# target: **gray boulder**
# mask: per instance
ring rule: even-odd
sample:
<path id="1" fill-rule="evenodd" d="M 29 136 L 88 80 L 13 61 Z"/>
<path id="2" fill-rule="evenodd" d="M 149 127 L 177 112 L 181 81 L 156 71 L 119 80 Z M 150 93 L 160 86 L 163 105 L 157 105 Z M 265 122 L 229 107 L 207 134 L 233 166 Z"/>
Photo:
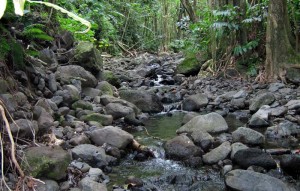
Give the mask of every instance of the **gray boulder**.
<path id="1" fill-rule="evenodd" d="M 196 95 L 192 95 L 187 98 L 183 100 L 182 105 L 182 109 L 186 111 L 199 111 L 199 109 L 205 107 L 208 103 L 208 99 L 206 95 L 204 94 L 194 94 Z"/>
<path id="2" fill-rule="evenodd" d="M 177 134 L 186 133 L 192 133 L 196 130 L 200 130 L 204 132 L 213 133 L 218 133 L 223 132 L 228 130 L 228 126 L 225 120 L 220 114 L 216 113 L 213 113 L 215 112 L 204 115 L 200 115 L 193 118 L 188 122 L 177 130 L 176 132 Z"/>
<path id="3" fill-rule="evenodd" d="M 0 94 L 0 98 L 3 102 L 5 105 L 5 106 L 9 112 L 14 113 L 12 112 L 16 111 L 18 105 L 17 101 L 16 101 L 14 96 L 10 94 Z"/>
<path id="4" fill-rule="evenodd" d="M 111 115 L 112 115 L 114 119 L 117 119 L 131 115 L 135 115 L 134 111 L 131 107 L 125 106 L 120 103 L 110 103 L 105 106 L 105 110 L 106 114 Z"/>
<path id="5" fill-rule="evenodd" d="M 63 89 L 56 92 L 55 93 L 54 95 L 57 96 L 61 96 L 63 98 L 63 102 L 61 102 L 65 105 L 68 105 L 74 103 L 74 102 L 79 100 L 80 98 L 80 91 L 73 85 L 66 85 L 62 87 L 64 88 Z"/>
<path id="6" fill-rule="evenodd" d="M 238 142 L 234 143 L 231 145 L 232 150 L 231 148 L 231 157 L 229 158 L 233 159 L 235 154 L 237 154 L 235 153 L 239 151 L 240 150 L 246 149 L 250 148 L 242 143 Z"/>
<path id="7" fill-rule="evenodd" d="M 252 127 L 264 127 L 269 126 L 269 124 L 268 119 L 271 112 L 270 107 L 271 106 L 265 105 L 263 106 L 253 115 L 252 116 L 249 121 L 249 126 Z"/>
<path id="8" fill-rule="evenodd" d="M 164 108 L 158 96 L 154 93 L 150 91 L 136 90 L 120 90 L 119 93 L 121 98 L 134 104 L 143 112 L 154 113 L 161 112 Z"/>
<path id="9" fill-rule="evenodd" d="M 90 113 L 92 114 L 85 115 L 79 118 L 82 120 L 89 122 L 96 122 L 100 124 L 105 126 L 107 125 L 111 125 L 113 121 L 113 116 L 109 115 L 106 115 L 98 113 Z"/>
<path id="10" fill-rule="evenodd" d="M 194 144 L 186 135 L 180 135 L 170 140 L 168 140 L 164 146 L 166 152 L 166 156 L 169 158 L 177 160 L 183 160 L 187 159 L 191 157 L 201 156 L 203 152 L 202 152 L 200 148 L 195 145 Z"/>
<path id="11" fill-rule="evenodd" d="M 84 162 L 88 164 L 93 167 L 102 168 L 108 165 L 116 160 L 115 158 L 108 155 L 106 155 L 104 148 L 95 146 L 90 144 L 82 144 L 77 146 L 71 150 L 73 160 L 74 159 L 80 159 Z"/>
<path id="12" fill-rule="evenodd" d="M 265 133 L 265 134 L 267 138 L 278 139 L 286 137 L 293 135 L 294 136 L 300 135 L 300 126 L 297 124 L 291 122 L 286 120 L 282 122 L 275 126 L 268 127 Z"/>
<path id="13" fill-rule="evenodd" d="M 74 79 L 80 79 L 82 83 L 82 87 L 95 87 L 97 84 L 97 80 L 90 72 L 86 71 L 83 67 L 76 65 L 68 65 L 66 66 L 62 66 L 58 67 L 56 72 L 55 75 L 56 79 L 62 83 L 63 84 L 71 84 L 71 80 Z"/>
<path id="14" fill-rule="evenodd" d="M 248 148 L 250 149 L 245 149 L 237 151 L 234 156 L 233 159 L 234 162 L 241 167 L 241 168 L 246 169 L 250 166 L 258 166 L 262 167 L 266 169 L 272 169 L 276 168 L 276 163 L 269 153 L 264 152 L 260 149 L 252 148 Z"/>
<path id="15" fill-rule="evenodd" d="M 37 177 L 38 178 L 42 177 L 57 180 L 65 179 L 66 175 L 67 168 L 71 161 L 71 157 L 69 153 L 61 148 L 61 147 L 56 146 L 48 147 L 43 146 L 41 147 L 31 147 L 25 150 L 25 157 L 24 161 L 26 161 L 26 163 L 22 164 L 26 170 L 28 170 L 33 177 Z"/>
<path id="16" fill-rule="evenodd" d="M 285 183 L 278 179 L 265 174 L 260 173 L 252 171 L 245 170 L 241 170 L 237 169 L 239 170 L 233 170 L 226 174 L 225 178 L 225 182 L 228 187 L 233 190 L 240 191 L 292 191 L 296 191 L 296 190 Z"/>
<path id="17" fill-rule="evenodd" d="M 101 146 L 105 143 L 106 143 L 117 148 L 122 149 L 126 148 L 133 140 L 133 136 L 125 131 L 121 130 L 120 128 L 111 126 L 107 126 L 102 129 L 97 129 L 91 132 L 91 136 L 90 139 L 97 145 Z"/>
<path id="18" fill-rule="evenodd" d="M 203 156 L 203 162 L 207 164 L 214 164 L 219 162 L 217 161 L 224 160 L 230 154 L 231 150 L 231 146 L 230 142 L 226 141 L 216 148 L 212 150 L 204 155 Z"/>
<path id="19" fill-rule="evenodd" d="M 195 130 L 191 135 L 191 136 L 193 140 L 196 145 L 201 147 L 204 151 L 206 151 L 211 147 L 214 140 L 214 139 L 209 133 L 201 131 L 202 130 Z"/>
<path id="20" fill-rule="evenodd" d="M 109 82 L 105 81 L 101 81 L 101 83 L 100 81 L 96 87 L 96 89 L 100 90 L 102 93 L 102 95 L 108 95 L 113 96 L 114 92 L 114 88 Z"/>
<path id="21" fill-rule="evenodd" d="M 41 108 L 41 112 L 39 118 L 38 117 L 37 122 L 39 130 L 39 135 L 44 135 L 42 134 L 48 133 L 49 129 L 54 125 L 54 119 L 51 114 L 47 112 L 44 108 Z M 37 105 L 36 107 L 38 107 Z"/>
<path id="22" fill-rule="evenodd" d="M 38 126 L 36 121 L 31 121 L 27 119 L 17 119 L 19 120 L 15 120 L 13 124 L 12 122 L 10 125 L 11 131 L 14 136 L 18 136 L 20 138 L 27 138 L 31 139 L 31 138 L 35 137 L 35 136 L 38 132 Z"/>
<path id="23" fill-rule="evenodd" d="M 118 98 L 108 95 L 104 95 L 100 97 L 101 104 L 103 104 L 105 106 L 109 104 L 110 103 L 117 103 L 127 107 L 129 107 L 133 109 L 136 115 L 140 113 L 139 107 L 138 109 L 137 106 L 132 103 L 122 99 Z"/>
<path id="24" fill-rule="evenodd" d="M 233 142 L 240 142 L 245 144 L 256 145 L 260 145 L 264 144 L 265 140 L 265 139 L 264 135 L 256 131 L 249 128 L 243 127 L 239 127 L 237 130 L 232 133 Z"/>
<path id="25" fill-rule="evenodd" d="M 82 93 L 84 96 L 88 96 L 94 99 L 96 96 L 101 96 L 102 93 L 101 90 L 94 88 L 88 87 L 86 87 L 82 89 Z"/>
<path id="26" fill-rule="evenodd" d="M 83 178 L 83 179 L 79 181 L 79 188 L 83 191 L 107 191 L 107 188 L 105 184 L 97 182 L 93 180 L 89 177 L 87 177 Z"/>
<path id="27" fill-rule="evenodd" d="M 61 190 L 58 188 L 60 188 L 57 182 L 53 180 L 46 180 L 42 179 L 42 182 L 37 181 L 36 184 L 37 184 L 35 188 L 35 190 L 42 191 L 57 191 Z"/>
<path id="28" fill-rule="evenodd" d="M 293 110 L 298 109 L 300 108 L 300 100 L 291 100 L 284 106 L 288 107 L 289 110 Z"/>
<path id="29" fill-rule="evenodd" d="M 275 97 L 273 93 L 267 92 L 268 93 L 264 93 L 258 96 L 253 100 L 252 101 L 251 106 L 250 104 L 249 109 L 251 112 L 255 112 L 264 105 L 268 105 L 272 104 L 275 100 Z"/>
<path id="30" fill-rule="evenodd" d="M 75 48 L 75 53 L 74 57 L 75 59 L 78 63 L 80 65 L 89 71 L 96 74 L 103 69 L 103 62 L 100 51 L 96 48 L 92 42 L 81 41 Z"/>

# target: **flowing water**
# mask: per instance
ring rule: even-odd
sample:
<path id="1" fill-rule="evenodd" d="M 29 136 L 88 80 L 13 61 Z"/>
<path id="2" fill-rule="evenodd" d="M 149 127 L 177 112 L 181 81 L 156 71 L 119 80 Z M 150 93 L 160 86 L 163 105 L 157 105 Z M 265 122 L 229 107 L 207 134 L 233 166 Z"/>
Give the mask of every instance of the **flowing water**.
<path id="1" fill-rule="evenodd" d="M 153 150 L 156 158 L 141 162 L 133 160 L 133 154 L 127 156 L 118 166 L 113 168 L 113 173 L 110 174 L 111 182 L 109 186 L 116 185 L 124 185 L 125 180 L 130 176 L 141 178 L 147 185 L 158 190 L 174 190 L 178 191 L 207 190 L 224 190 L 225 188 L 224 181 L 219 172 L 214 170 L 210 167 L 207 166 L 197 169 L 187 167 L 180 162 L 166 159 L 163 147 L 164 142 L 175 137 L 176 135 L 176 131 L 182 124 L 182 120 L 186 112 L 178 111 L 171 111 L 171 113 L 164 113 L 153 116 L 147 121 L 145 123 L 145 131 L 134 133 L 133 134 L 138 142 L 145 145 Z M 233 129 L 242 126 L 242 122 L 238 121 L 231 116 L 226 118 L 228 125 Z"/>

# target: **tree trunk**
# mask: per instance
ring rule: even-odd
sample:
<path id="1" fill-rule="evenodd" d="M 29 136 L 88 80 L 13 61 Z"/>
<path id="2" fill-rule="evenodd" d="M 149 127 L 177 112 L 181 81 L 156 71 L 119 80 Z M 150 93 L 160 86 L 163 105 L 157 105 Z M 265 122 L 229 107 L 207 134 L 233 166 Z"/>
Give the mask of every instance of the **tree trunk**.
<path id="1" fill-rule="evenodd" d="M 292 63 L 291 62 L 295 57 L 295 53 L 290 42 L 289 35 L 290 31 L 289 30 L 291 27 L 288 19 L 287 4 L 287 0 L 270 0 L 269 5 L 268 19 L 267 23 L 266 44 L 266 60 L 265 65 L 267 81 L 272 81 L 277 79 L 277 78 L 282 76 L 282 72 L 287 65 Z"/>
<path id="2" fill-rule="evenodd" d="M 194 10 L 190 2 L 188 1 L 190 0 L 181 0 L 181 2 L 182 4 L 189 16 L 191 21 L 194 23 L 197 21 L 196 15 Z"/>

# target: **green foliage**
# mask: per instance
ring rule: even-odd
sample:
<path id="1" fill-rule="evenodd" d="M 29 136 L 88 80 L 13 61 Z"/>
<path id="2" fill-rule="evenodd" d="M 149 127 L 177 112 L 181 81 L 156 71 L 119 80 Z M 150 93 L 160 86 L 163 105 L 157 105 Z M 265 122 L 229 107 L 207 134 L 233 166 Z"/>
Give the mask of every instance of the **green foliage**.
<path id="1" fill-rule="evenodd" d="M 7 38 L 6 38 L 2 36 L 0 38 L 0 62 L 3 61 L 5 61 L 11 49 L 10 47 L 10 43 L 8 42 Z"/>
<path id="2" fill-rule="evenodd" d="M 242 55 L 249 51 L 254 49 L 255 48 L 259 45 L 259 41 L 258 40 L 254 40 L 252 41 L 251 41 L 244 45 L 239 45 L 234 48 L 234 55 L 239 56 L 237 55 Z"/>
<path id="3" fill-rule="evenodd" d="M 54 39 L 54 38 L 50 36 L 46 33 L 44 31 L 46 27 L 42 24 L 31 24 L 33 25 L 26 26 L 23 31 L 22 34 L 24 36 L 28 39 L 31 40 L 36 40 L 53 41 Z"/>

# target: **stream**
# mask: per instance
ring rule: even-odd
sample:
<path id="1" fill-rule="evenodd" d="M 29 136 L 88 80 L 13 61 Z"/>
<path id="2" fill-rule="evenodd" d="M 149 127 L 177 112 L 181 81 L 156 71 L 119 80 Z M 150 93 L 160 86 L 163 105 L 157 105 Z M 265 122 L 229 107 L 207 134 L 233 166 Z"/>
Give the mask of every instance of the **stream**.
<path id="1" fill-rule="evenodd" d="M 186 112 L 176 110 L 169 113 L 160 113 L 149 118 L 145 123 L 145 128 L 148 130 L 132 133 L 137 141 L 153 150 L 155 155 L 155 158 L 141 162 L 133 160 L 134 154 L 130 154 L 124 159 L 123 159 L 119 165 L 113 168 L 113 171 L 110 175 L 110 182 L 108 187 L 111 188 L 115 185 L 124 185 L 124 183 L 129 176 L 137 177 L 143 180 L 144 184 L 151 189 L 158 190 L 174 190 L 178 191 L 191 190 L 225 190 L 224 180 L 221 176 L 219 170 L 215 170 L 210 166 L 204 166 L 197 169 L 188 167 L 180 162 L 166 159 L 163 147 L 164 142 L 176 136 L 176 131 L 182 124 L 182 120 Z M 231 115 L 225 118 L 232 130 L 244 124 Z"/>

